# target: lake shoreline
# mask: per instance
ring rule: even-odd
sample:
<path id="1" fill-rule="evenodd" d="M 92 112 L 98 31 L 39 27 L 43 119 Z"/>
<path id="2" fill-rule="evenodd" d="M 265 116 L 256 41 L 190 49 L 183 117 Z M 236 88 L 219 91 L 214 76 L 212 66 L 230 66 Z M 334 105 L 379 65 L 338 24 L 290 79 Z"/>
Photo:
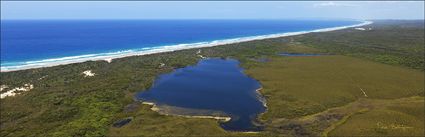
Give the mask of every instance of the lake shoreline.
<path id="1" fill-rule="evenodd" d="M 318 32 L 326 32 L 362 26 L 372 24 L 372 21 L 362 21 L 361 23 L 352 25 L 335 27 L 319 29 L 307 31 L 289 32 L 274 34 L 255 36 L 237 38 L 221 40 L 218 40 L 210 42 L 202 42 L 187 44 L 179 44 L 175 45 L 167 46 L 156 47 L 148 50 L 136 51 L 129 50 L 121 52 L 109 53 L 104 53 L 100 55 L 93 54 L 76 56 L 64 57 L 60 58 L 46 59 L 39 61 L 28 61 L 28 64 L 17 66 L 10 66 L 8 67 L 2 66 L 0 70 L 1 73 L 5 72 L 9 72 L 23 70 L 50 67 L 69 64 L 80 63 L 88 61 L 105 61 L 111 63 L 115 59 L 128 57 L 135 56 L 139 56 L 170 52 L 182 50 L 191 49 L 211 47 L 245 42 L 275 38 L 286 37 Z"/>
<path id="2" fill-rule="evenodd" d="M 147 105 L 151 107 L 150 110 L 151 110 L 158 113 L 158 114 L 166 116 L 174 116 L 186 118 L 190 118 L 205 119 L 212 119 L 216 120 L 221 123 L 229 122 L 232 118 L 231 117 L 221 116 L 217 116 L 199 115 L 183 115 L 167 113 L 164 113 L 159 110 L 161 110 L 155 103 L 151 102 L 144 101 L 143 100 L 142 105 Z M 228 132 L 246 133 L 247 134 L 258 134 L 262 132 L 260 131 L 243 131 L 225 130 Z"/>
<path id="3" fill-rule="evenodd" d="M 155 103 L 151 102 L 144 101 L 143 100 L 142 105 L 147 105 L 151 106 L 151 110 L 157 112 L 159 114 L 167 116 L 175 116 L 189 118 L 200 118 L 209 119 L 213 119 L 217 120 L 221 122 L 227 122 L 231 120 L 231 117 L 221 116 L 216 116 L 200 115 L 182 115 L 178 114 L 164 113 L 162 112 L 160 107 Z"/>
<path id="4" fill-rule="evenodd" d="M 187 118 L 191 118 L 210 119 L 214 119 L 224 123 L 227 122 L 229 122 L 232 118 L 228 116 L 222 116 L 204 115 L 187 115 L 168 113 L 164 113 L 162 110 L 156 103 L 147 101 L 139 101 L 136 99 L 133 101 L 137 102 L 141 102 L 142 105 L 147 105 L 151 107 L 150 110 L 151 110 L 158 113 L 158 114 L 166 116 L 174 116 Z M 262 103 L 266 110 L 258 115 L 256 119 L 256 120 L 260 120 L 257 118 L 259 118 L 258 116 L 266 112 L 268 108 L 267 106 L 266 99 L 261 93 L 260 90 L 264 89 L 261 87 L 255 90 L 255 92 L 259 100 Z M 250 133 L 260 133 L 260 131 L 228 131 L 231 132 Z"/>

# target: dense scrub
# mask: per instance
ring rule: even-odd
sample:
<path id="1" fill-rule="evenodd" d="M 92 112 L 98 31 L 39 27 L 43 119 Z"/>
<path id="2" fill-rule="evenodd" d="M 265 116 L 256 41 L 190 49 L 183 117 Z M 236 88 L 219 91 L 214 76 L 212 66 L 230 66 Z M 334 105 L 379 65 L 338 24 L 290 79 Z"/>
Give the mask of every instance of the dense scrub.
<path id="1" fill-rule="evenodd" d="M 303 43 L 315 48 L 319 49 L 323 52 L 346 55 L 351 56 L 369 59 L 375 61 L 393 65 L 399 65 L 417 69 L 425 70 L 424 63 L 425 46 L 424 22 L 423 20 L 413 21 L 381 21 L 379 20 L 370 25 L 361 27 L 367 29 L 363 31 L 352 29 L 348 29 L 323 33 L 314 33 L 296 37 L 296 41 Z"/>

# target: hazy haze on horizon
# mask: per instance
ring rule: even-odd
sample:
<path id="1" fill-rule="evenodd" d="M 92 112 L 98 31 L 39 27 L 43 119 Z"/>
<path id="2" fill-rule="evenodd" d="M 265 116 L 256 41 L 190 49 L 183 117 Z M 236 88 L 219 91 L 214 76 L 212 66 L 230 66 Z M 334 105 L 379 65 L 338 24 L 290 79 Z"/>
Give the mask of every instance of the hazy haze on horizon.
<path id="1" fill-rule="evenodd" d="M 116 1 L 35 1 L 31 2 L 27 1 L 1 1 L 1 20 L 26 19 L 307 19 L 311 18 L 318 19 L 416 19 L 424 19 L 424 1 L 389 1 L 375 2 L 361 1 L 357 2 L 343 1 L 332 2 L 328 1 L 304 1 L 296 2 L 274 1 L 265 2 L 245 1 L 235 1 L 231 2 L 219 1 L 188 1 L 184 2 L 168 1 L 160 1 L 156 2 L 148 1 L 124 1 L 120 2 Z"/>

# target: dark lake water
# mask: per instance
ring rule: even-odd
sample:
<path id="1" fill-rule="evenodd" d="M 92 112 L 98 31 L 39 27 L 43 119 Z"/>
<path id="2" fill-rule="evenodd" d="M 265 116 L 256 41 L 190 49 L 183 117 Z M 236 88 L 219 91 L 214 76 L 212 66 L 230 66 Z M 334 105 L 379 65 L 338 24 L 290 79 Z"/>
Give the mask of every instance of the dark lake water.
<path id="1" fill-rule="evenodd" d="M 237 60 L 229 59 L 221 59 L 213 58 L 199 61 L 197 65 L 178 69 L 171 73 L 161 75 L 154 83 L 153 87 L 146 91 L 140 92 L 137 96 L 138 100 L 153 102 L 159 105 L 167 105 L 191 109 L 208 110 L 223 112 L 232 118 L 229 122 L 222 123 L 221 125 L 225 130 L 248 131 L 254 131 L 261 130 L 261 127 L 255 126 L 253 122 L 258 114 L 264 112 L 265 108 L 260 100 L 259 94 L 255 91 L 260 88 L 259 82 L 245 75 Z"/>

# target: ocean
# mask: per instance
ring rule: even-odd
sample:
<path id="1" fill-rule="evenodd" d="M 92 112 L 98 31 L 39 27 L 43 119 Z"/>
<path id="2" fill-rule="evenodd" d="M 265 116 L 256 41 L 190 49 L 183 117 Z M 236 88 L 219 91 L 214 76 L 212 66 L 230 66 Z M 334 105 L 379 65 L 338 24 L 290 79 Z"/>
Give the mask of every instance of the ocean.
<path id="1" fill-rule="evenodd" d="M 337 29 L 352 26 L 358 26 L 366 22 L 351 20 L 1 20 L 1 71 L 8 71 L 49 66 L 79 62 L 90 60 L 100 60 L 135 55 L 139 55 L 183 49 L 209 46 L 282 36 Z"/>

